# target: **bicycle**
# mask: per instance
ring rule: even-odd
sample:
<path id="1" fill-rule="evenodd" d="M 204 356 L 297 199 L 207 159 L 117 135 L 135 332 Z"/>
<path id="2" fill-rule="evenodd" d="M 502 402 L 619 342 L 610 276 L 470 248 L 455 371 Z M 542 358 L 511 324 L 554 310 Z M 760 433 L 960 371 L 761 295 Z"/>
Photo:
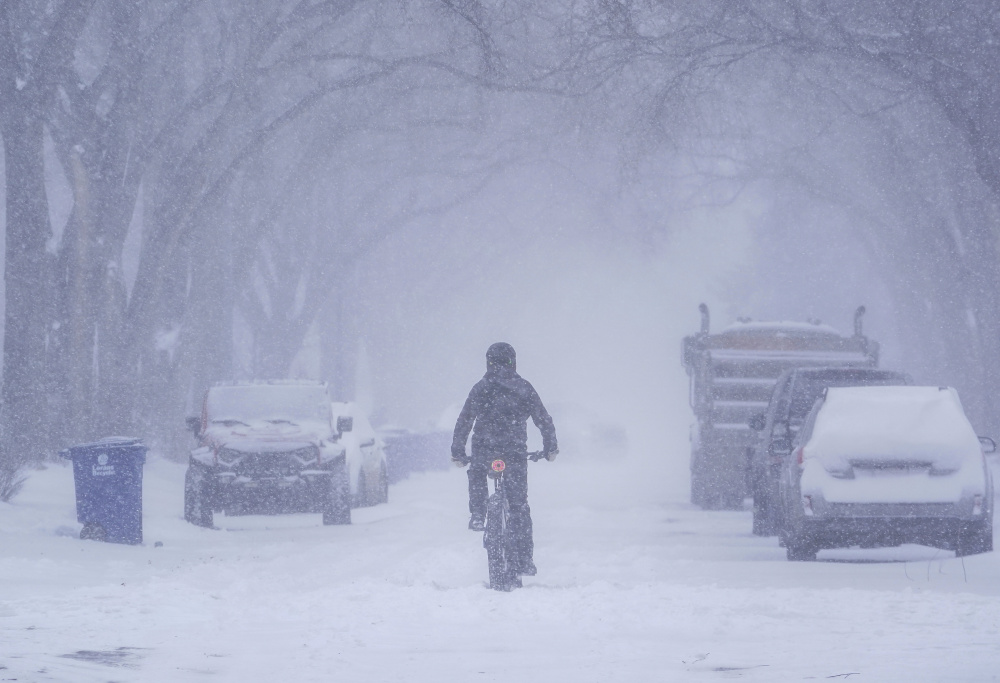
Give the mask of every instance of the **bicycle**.
<path id="1" fill-rule="evenodd" d="M 492 461 L 488 477 L 494 481 L 494 492 L 488 497 L 483 544 L 487 552 L 489 572 L 490 588 L 495 590 L 508 592 L 516 588 L 522 587 L 521 577 L 511 559 L 513 555 L 513 540 L 509 528 L 509 506 L 504 486 L 504 472 L 507 464 L 503 458 L 497 458 Z M 535 462 L 546 456 L 542 451 L 527 453 L 528 460 Z"/>

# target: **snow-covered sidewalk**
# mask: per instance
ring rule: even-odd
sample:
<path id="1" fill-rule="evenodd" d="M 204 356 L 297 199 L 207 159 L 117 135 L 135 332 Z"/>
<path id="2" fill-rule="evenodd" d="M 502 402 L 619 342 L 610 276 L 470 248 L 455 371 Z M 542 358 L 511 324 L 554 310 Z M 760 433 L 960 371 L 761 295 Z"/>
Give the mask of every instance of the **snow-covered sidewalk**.
<path id="1" fill-rule="evenodd" d="M 15 504 L 0 505 L 0 681 L 524 681 L 850 680 L 855 681 L 990 681 L 1000 667 L 1000 558 L 997 553 L 958 560 L 950 552 L 918 547 L 873 551 L 826 551 L 817 563 L 788 563 L 775 540 L 752 537 L 748 512 L 702 513 L 683 502 L 677 481 L 658 492 L 655 481 L 640 468 L 560 461 L 531 466 L 531 493 L 539 574 L 511 595 L 485 589 L 486 563 L 480 535 L 466 530 L 464 471 L 420 474 L 392 488 L 388 505 L 354 511 L 354 525 L 323 528 L 318 515 L 218 518 L 219 531 L 199 529 L 181 520 L 183 466 L 151 456 L 145 470 L 145 545 L 136 548 L 77 540 L 71 468 L 56 466 L 34 473 Z"/>

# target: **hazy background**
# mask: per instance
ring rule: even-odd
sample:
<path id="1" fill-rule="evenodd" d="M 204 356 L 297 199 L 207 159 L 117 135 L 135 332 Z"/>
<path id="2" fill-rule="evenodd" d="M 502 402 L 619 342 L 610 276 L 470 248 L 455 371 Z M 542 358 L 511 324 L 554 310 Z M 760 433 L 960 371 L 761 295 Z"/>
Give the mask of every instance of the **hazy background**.
<path id="1" fill-rule="evenodd" d="M 741 316 L 783 320 L 820 319 L 849 334 L 855 306 L 867 304 L 866 332 L 882 343 L 884 366 L 908 370 L 921 382 L 956 385 L 978 430 L 1000 430 L 995 395 L 1000 379 L 1000 271 L 997 254 L 1000 189 L 1000 76 L 1000 15 L 993 3 L 966 1 L 943 8 L 932 2 L 757 3 L 501 2 L 438 0 L 410 3 L 300 1 L 133 4 L 120 0 L 50 2 L 20 0 L 0 6 L 0 92 L 6 288 L 0 498 L 21 467 L 72 443 L 113 433 L 139 434 L 173 457 L 183 457 L 189 438 L 182 427 L 211 381 L 301 376 L 330 382 L 336 397 L 359 400 L 379 424 L 419 429 L 445 427 L 484 368 L 485 348 L 500 339 L 516 346 L 520 369 L 555 412 L 624 429 L 632 456 L 662 465 L 664 477 L 685 479 L 689 412 L 679 340 L 698 329 L 697 303 L 709 303 L 715 330 Z"/>

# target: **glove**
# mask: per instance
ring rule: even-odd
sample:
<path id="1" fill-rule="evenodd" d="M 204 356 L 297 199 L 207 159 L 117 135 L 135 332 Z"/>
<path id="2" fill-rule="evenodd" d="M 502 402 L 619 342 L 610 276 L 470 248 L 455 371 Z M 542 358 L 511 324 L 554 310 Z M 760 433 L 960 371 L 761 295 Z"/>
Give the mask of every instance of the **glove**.
<path id="1" fill-rule="evenodd" d="M 559 452 L 558 448 L 546 452 L 544 457 L 551 462 L 555 460 Z"/>
<path id="2" fill-rule="evenodd" d="M 464 467 L 469 464 L 469 460 L 463 449 L 462 451 L 454 450 L 451 457 L 452 462 L 455 466 L 460 468 Z"/>

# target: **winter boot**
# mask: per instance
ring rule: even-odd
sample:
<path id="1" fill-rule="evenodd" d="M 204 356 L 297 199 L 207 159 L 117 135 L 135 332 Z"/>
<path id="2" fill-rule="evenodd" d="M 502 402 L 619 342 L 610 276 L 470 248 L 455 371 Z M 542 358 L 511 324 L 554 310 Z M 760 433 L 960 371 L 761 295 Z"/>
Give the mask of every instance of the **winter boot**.
<path id="1" fill-rule="evenodd" d="M 518 574 L 526 576 L 535 576 L 537 573 L 537 568 L 531 559 L 526 559 L 519 562 L 517 572 Z"/>

